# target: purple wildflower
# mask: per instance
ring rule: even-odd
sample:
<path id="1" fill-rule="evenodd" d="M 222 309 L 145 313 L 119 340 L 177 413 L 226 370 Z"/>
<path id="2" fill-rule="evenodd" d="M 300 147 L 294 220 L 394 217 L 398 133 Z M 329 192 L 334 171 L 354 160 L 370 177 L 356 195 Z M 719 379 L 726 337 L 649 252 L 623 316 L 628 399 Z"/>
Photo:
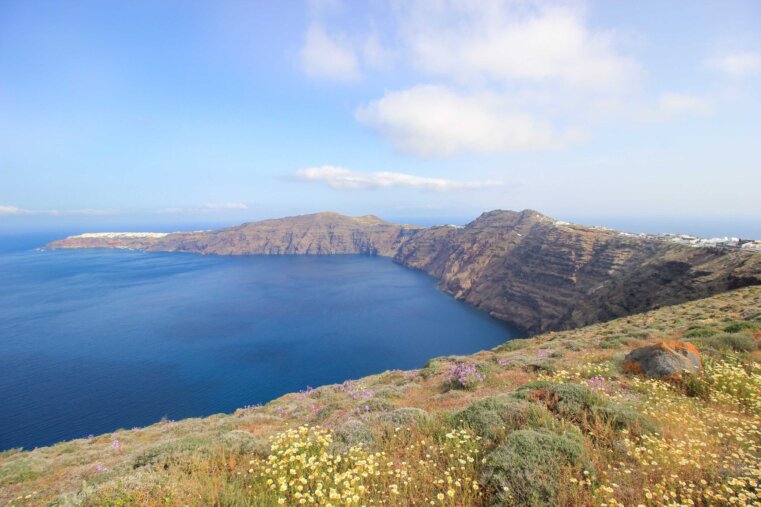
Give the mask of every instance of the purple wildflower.
<path id="1" fill-rule="evenodd" d="M 98 473 L 106 472 L 107 468 L 100 464 L 96 464 L 95 468 L 95 472 Z"/>
<path id="2" fill-rule="evenodd" d="M 476 364 L 463 362 L 452 365 L 446 373 L 448 377 L 448 381 L 451 386 L 457 388 L 467 388 L 471 387 L 477 383 L 485 380 L 485 376 L 478 371 Z"/>
<path id="3" fill-rule="evenodd" d="M 112 448 L 116 450 L 120 449 L 120 442 L 116 438 L 112 443 Z"/>
<path id="4" fill-rule="evenodd" d="M 588 384 L 591 389 L 598 390 L 605 390 L 605 381 L 604 377 L 598 375 L 594 376 L 587 380 Z"/>
<path id="5" fill-rule="evenodd" d="M 511 360 L 507 358 L 500 358 L 497 360 L 497 364 L 500 366 L 506 366 L 510 364 L 511 362 Z"/>
<path id="6" fill-rule="evenodd" d="M 300 390 L 299 393 L 299 399 L 306 400 L 314 390 L 311 386 L 307 386 L 305 390 Z"/>
<path id="7" fill-rule="evenodd" d="M 354 400 L 370 399 L 374 396 L 373 392 L 367 389 L 362 385 L 356 382 L 352 381 L 345 381 L 338 389 L 341 391 L 345 392 L 348 396 Z"/>

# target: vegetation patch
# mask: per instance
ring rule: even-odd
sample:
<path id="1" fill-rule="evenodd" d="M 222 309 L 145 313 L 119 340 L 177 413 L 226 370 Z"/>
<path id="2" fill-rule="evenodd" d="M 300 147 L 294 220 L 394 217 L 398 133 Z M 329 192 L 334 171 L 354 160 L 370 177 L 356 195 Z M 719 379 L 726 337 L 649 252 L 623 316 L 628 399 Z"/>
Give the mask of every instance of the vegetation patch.
<path id="1" fill-rule="evenodd" d="M 549 410 L 563 418 L 579 422 L 584 420 L 594 407 L 607 405 L 607 400 L 583 385 L 571 383 L 555 383 L 548 381 L 539 381 L 521 387 L 516 393 L 520 397 L 544 404 Z"/>
<path id="2" fill-rule="evenodd" d="M 567 468 L 581 469 L 587 462 L 581 434 L 577 432 L 567 432 L 559 434 L 543 429 L 526 429 L 513 432 L 487 457 L 482 476 L 482 481 L 494 494 L 494 505 L 517 505 L 550 506 L 558 505 L 558 494 L 565 485 L 563 471 Z"/>
<path id="3" fill-rule="evenodd" d="M 498 396 L 486 398 L 476 402 L 453 416 L 455 422 L 462 424 L 480 436 L 491 441 L 498 441 L 514 430 L 526 428 L 537 428 L 551 426 L 554 421 L 552 414 L 543 406 L 507 394 Z"/>

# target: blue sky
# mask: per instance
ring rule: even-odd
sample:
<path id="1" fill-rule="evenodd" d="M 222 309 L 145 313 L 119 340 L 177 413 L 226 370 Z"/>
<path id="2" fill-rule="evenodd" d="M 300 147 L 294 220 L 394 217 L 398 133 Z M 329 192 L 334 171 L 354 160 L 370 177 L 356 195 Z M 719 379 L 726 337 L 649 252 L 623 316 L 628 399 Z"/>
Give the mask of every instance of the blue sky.
<path id="1" fill-rule="evenodd" d="M 486 210 L 532 208 L 560 218 L 611 224 L 662 223 L 677 227 L 690 221 L 761 224 L 761 8 L 757 1 L 690 2 L 374 1 L 252 2 L 34 1 L 0 1 L 0 228 L 70 226 L 106 228 L 124 224 L 219 224 L 325 210 L 428 222 L 467 220 Z"/>

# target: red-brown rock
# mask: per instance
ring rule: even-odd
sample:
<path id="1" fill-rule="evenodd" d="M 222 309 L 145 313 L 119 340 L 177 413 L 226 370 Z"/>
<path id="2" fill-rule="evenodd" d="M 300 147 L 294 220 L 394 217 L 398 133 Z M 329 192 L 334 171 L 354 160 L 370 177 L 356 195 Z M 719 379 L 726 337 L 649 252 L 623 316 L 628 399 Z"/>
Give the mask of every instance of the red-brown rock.
<path id="1" fill-rule="evenodd" d="M 635 349 L 626 356 L 624 362 L 624 371 L 630 373 L 643 374 L 650 377 L 659 378 L 677 376 L 685 372 L 694 373 L 702 370 L 702 363 L 699 352 L 691 343 L 671 341 Z"/>

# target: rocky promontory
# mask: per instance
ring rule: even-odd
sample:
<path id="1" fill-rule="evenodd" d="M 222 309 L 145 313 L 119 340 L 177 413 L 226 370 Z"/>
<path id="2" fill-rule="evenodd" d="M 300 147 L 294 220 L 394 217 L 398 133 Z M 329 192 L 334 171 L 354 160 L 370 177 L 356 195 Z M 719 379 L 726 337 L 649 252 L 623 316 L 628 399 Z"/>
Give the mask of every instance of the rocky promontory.
<path id="1" fill-rule="evenodd" d="M 164 233 L 115 233 L 83 234 L 52 242 L 47 247 L 53 249 L 88 248 L 129 248 L 150 251 L 169 251 L 221 255 L 319 255 L 352 254 L 393 256 L 401 245 L 421 227 L 411 225 L 393 224 L 372 216 L 351 217 L 325 211 L 320 213 L 252 222 L 233 227 L 211 231 Z"/>
<path id="2" fill-rule="evenodd" d="M 761 283 L 761 254 L 728 249 L 685 246 L 664 239 L 641 237 L 608 229 L 582 226 L 560 222 L 532 210 L 518 211 L 494 211 L 486 213 L 464 227 L 436 227 L 420 231 L 400 248 L 394 260 L 411 268 L 420 269 L 439 279 L 442 289 L 467 302 L 486 310 L 496 317 L 513 322 L 532 333 L 576 327 L 709 296 L 727 290 Z"/>

